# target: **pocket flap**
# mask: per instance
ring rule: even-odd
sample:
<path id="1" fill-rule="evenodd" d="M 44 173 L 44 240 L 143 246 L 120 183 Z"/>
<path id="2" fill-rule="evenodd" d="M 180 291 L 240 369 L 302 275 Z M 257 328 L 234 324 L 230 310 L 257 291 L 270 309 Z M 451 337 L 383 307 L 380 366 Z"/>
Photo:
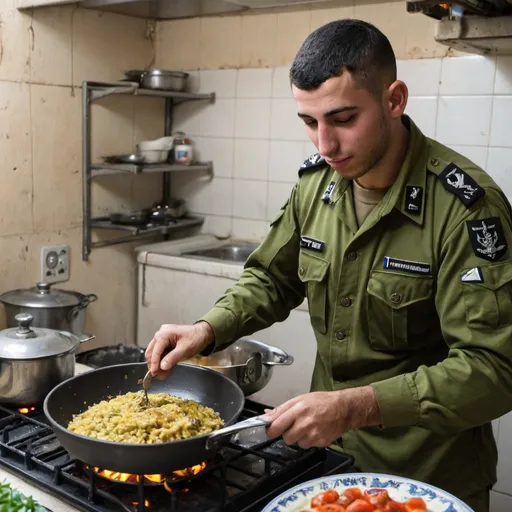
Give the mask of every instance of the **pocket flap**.
<path id="1" fill-rule="evenodd" d="M 479 282 L 464 281 L 461 283 L 465 286 L 470 285 L 488 288 L 491 290 L 496 290 L 512 281 L 512 262 L 506 261 L 507 262 L 495 263 L 479 267 L 481 272 L 483 281 Z M 470 269 L 466 269 L 461 274 L 461 276 L 466 273 Z"/>
<path id="2" fill-rule="evenodd" d="M 299 277 L 302 282 L 315 281 L 319 282 L 323 281 L 327 274 L 331 262 L 302 250 L 299 252 L 299 267 L 298 271 Z"/>
<path id="3" fill-rule="evenodd" d="M 420 301 L 430 298 L 432 294 L 433 282 L 432 277 L 422 276 L 405 275 L 382 271 L 373 271 L 369 280 L 367 289 L 368 293 L 387 303 L 392 309 L 399 309 Z"/>

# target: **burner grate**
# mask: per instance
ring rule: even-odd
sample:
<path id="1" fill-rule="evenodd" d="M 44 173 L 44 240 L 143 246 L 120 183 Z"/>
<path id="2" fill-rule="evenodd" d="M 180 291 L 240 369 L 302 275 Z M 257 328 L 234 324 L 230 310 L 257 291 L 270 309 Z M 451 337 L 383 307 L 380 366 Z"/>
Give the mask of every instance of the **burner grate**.
<path id="1" fill-rule="evenodd" d="M 97 474 L 94 469 L 71 457 L 58 441 L 41 409 L 26 414 L 0 406 L 0 465 L 30 481 L 36 486 L 56 496 L 83 512 L 248 512 L 261 511 L 265 504 L 285 490 L 301 482 L 329 473 L 339 473 L 352 471 L 352 458 L 346 455 L 323 449 L 302 450 L 295 446 L 288 446 L 281 440 L 267 440 L 263 429 L 251 429 L 235 435 L 227 445 L 221 449 L 217 457 L 200 473 L 169 481 L 166 485 L 144 485 L 143 481 L 136 483 L 126 483 L 110 480 Z M 247 399 L 240 420 L 262 414 L 265 407 Z"/>

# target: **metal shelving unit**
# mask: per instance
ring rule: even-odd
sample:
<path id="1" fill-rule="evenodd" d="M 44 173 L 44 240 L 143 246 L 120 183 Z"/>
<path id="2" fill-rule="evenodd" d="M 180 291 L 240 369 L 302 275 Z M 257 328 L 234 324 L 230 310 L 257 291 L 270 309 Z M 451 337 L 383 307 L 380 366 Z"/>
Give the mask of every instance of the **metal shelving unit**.
<path id="1" fill-rule="evenodd" d="M 140 88 L 139 84 L 127 81 L 109 82 L 84 81 L 82 85 L 82 120 L 83 142 L 82 150 L 83 156 L 83 236 L 82 259 L 86 262 L 93 248 L 101 247 L 134 241 L 141 238 L 162 235 L 168 235 L 174 231 L 194 226 L 200 226 L 204 219 L 196 216 L 188 216 L 165 225 L 149 225 L 144 227 L 115 224 L 110 221 L 108 217 L 92 217 L 91 210 L 91 182 L 97 176 L 112 175 L 162 173 L 163 203 L 166 204 L 170 198 L 170 172 L 190 171 L 206 172 L 213 176 L 213 166 L 211 162 L 199 163 L 188 166 L 176 164 L 151 164 L 143 165 L 121 164 L 93 163 L 91 159 L 91 108 L 93 103 L 103 98 L 116 94 L 121 94 L 139 96 L 160 97 L 165 99 L 165 119 L 164 136 L 171 135 L 173 110 L 176 105 L 188 101 L 206 100 L 215 101 L 215 93 L 201 94 L 153 90 Z M 123 231 L 126 235 L 104 240 L 92 242 L 92 232 L 95 229 Z"/>

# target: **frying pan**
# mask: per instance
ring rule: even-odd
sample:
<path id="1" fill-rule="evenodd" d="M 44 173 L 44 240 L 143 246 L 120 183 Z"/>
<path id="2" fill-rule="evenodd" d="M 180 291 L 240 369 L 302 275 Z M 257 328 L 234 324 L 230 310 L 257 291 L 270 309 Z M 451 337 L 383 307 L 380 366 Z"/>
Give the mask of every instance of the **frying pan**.
<path id="1" fill-rule="evenodd" d="M 234 424 L 243 409 L 245 400 L 243 392 L 238 385 L 223 375 L 208 368 L 182 364 L 178 364 L 165 380 L 153 379 L 150 393 L 166 393 L 194 400 L 217 411 L 225 423 L 225 427 L 212 433 L 177 441 L 151 444 L 116 443 L 94 439 L 71 432 L 66 428 L 74 415 L 85 411 L 89 406 L 117 395 L 141 390 L 142 386 L 137 382 L 143 378 L 147 370 L 146 363 L 132 363 L 101 368 L 73 377 L 56 386 L 47 396 L 43 405 L 45 414 L 60 443 L 70 454 L 83 462 L 100 468 L 139 475 L 148 474 L 163 474 L 190 467 L 212 458 L 231 434 L 249 428 L 268 425 L 267 421 L 258 417 Z"/>

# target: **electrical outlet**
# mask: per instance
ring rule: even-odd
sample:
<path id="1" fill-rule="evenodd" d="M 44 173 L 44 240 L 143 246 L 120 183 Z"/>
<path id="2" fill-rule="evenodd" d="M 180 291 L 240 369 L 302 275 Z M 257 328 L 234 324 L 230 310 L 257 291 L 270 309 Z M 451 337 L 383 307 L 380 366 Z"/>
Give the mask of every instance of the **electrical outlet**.
<path id="1" fill-rule="evenodd" d="M 69 280 L 70 247 L 66 245 L 57 245 L 53 246 L 45 246 L 41 248 L 41 281 L 51 284 L 52 283 L 61 282 Z"/>

